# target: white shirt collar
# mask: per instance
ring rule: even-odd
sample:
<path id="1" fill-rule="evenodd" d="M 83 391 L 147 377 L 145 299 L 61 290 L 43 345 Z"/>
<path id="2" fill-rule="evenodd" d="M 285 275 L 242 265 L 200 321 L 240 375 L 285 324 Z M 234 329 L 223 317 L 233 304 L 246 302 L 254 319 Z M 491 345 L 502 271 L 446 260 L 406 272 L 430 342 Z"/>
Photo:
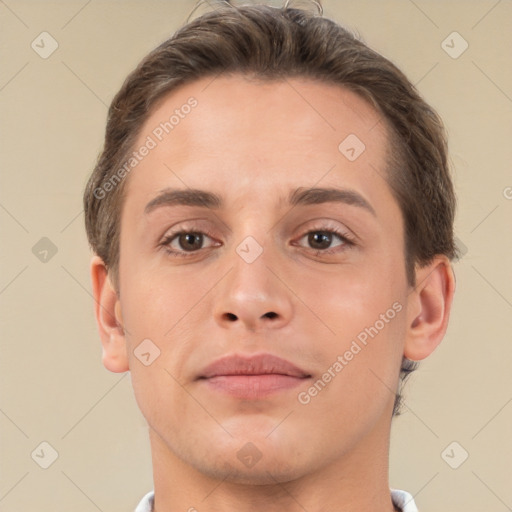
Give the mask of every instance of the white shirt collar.
<path id="1" fill-rule="evenodd" d="M 400 508 L 402 512 L 418 512 L 413 496 L 409 493 L 405 491 L 396 489 L 390 489 L 393 504 Z M 154 490 L 145 495 L 135 510 L 135 512 L 152 512 L 154 499 Z"/>

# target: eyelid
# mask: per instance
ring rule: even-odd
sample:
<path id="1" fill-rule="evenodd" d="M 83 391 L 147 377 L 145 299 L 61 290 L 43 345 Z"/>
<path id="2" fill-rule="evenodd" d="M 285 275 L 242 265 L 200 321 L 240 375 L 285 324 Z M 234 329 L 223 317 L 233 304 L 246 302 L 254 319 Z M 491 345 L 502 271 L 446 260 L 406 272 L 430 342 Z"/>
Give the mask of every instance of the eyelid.
<path id="1" fill-rule="evenodd" d="M 169 227 L 165 230 L 163 235 L 158 238 L 156 245 L 156 249 L 163 250 L 170 256 L 185 259 L 192 258 L 196 255 L 203 254 L 206 249 L 210 249 L 222 245 L 217 239 L 208 225 L 209 221 L 203 218 L 194 218 L 178 222 Z M 198 233 L 212 240 L 211 244 L 207 247 L 203 247 L 194 251 L 189 251 L 174 249 L 170 246 L 179 235 L 186 233 Z"/>
<path id="2" fill-rule="evenodd" d="M 355 244 L 359 243 L 359 237 L 350 229 L 338 221 L 335 221 L 331 219 L 321 218 L 313 219 L 304 223 L 297 229 L 303 236 L 313 231 L 331 231 L 346 239 L 349 242 Z"/>
<path id="3" fill-rule="evenodd" d="M 324 255 L 324 256 L 341 254 L 343 252 L 357 245 L 352 238 L 344 231 L 336 228 L 327 227 L 323 228 L 315 228 L 309 229 L 302 235 L 295 240 L 298 242 L 309 235 L 311 233 L 320 232 L 328 233 L 337 238 L 342 242 L 340 244 L 324 249 L 317 249 L 310 247 L 305 247 L 295 243 L 292 245 L 298 245 L 310 252 L 314 252 L 318 255 Z"/>
<path id="4" fill-rule="evenodd" d="M 171 231 L 167 230 L 165 235 L 161 239 L 158 245 L 163 245 L 168 246 L 175 239 L 182 234 L 187 234 L 194 233 L 202 235 L 207 238 L 213 241 L 212 246 L 216 246 L 220 245 L 218 241 L 216 241 L 215 237 L 210 230 L 203 228 L 189 228 L 184 226 Z M 190 251 L 189 254 L 198 253 L 201 249 L 197 251 Z M 181 251 L 179 252 L 187 253 L 187 251 Z"/>
<path id="5" fill-rule="evenodd" d="M 158 244 L 160 244 L 162 240 L 167 239 L 171 236 L 174 236 L 182 232 L 200 232 L 206 234 L 211 237 L 213 236 L 211 230 L 208 226 L 209 221 L 203 218 L 194 218 L 177 222 L 166 228 L 163 233 L 159 238 Z"/>

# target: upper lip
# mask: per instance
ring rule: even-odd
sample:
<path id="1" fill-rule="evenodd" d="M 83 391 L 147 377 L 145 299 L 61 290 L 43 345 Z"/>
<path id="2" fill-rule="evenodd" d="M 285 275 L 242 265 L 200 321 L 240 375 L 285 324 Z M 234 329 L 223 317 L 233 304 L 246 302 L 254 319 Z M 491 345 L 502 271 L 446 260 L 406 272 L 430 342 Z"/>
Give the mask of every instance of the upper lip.
<path id="1" fill-rule="evenodd" d="M 209 378 L 217 376 L 238 375 L 251 375 L 278 374 L 301 378 L 310 377 L 308 373 L 290 362 L 281 358 L 267 353 L 255 355 L 245 356 L 234 354 L 225 356 L 216 360 L 204 368 L 199 377 L 200 378 Z"/>

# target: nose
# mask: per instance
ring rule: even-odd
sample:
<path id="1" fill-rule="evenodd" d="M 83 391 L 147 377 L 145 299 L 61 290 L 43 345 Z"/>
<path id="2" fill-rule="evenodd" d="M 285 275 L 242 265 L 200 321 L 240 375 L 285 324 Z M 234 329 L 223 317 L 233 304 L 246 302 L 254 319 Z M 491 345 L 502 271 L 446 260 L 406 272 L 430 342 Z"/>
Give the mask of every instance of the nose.
<path id="1" fill-rule="evenodd" d="M 257 331 L 282 328 L 289 323 L 293 312 L 292 293 L 283 278 L 276 260 L 271 258 L 270 251 L 265 249 L 253 262 L 245 258 L 242 252 L 234 254 L 230 260 L 232 264 L 231 269 L 220 285 L 215 300 L 214 314 L 216 322 L 223 328 L 232 329 L 245 329 L 251 331 Z"/>

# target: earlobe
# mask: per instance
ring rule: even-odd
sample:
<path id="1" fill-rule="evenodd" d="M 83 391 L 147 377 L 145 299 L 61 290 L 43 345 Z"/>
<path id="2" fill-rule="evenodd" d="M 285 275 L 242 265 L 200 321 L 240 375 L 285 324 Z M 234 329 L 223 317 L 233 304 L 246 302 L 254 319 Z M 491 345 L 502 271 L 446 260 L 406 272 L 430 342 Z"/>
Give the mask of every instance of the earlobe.
<path id="1" fill-rule="evenodd" d="M 449 259 L 442 255 L 436 257 L 430 264 L 417 270 L 416 275 L 416 286 L 409 296 L 408 303 L 408 326 L 404 352 L 404 356 L 410 360 L 417 361 L 425 358 L 432 353 L 442 340 L 446 332 L 455 289 L 455 277 Z"/>
<path id="2" fill-rule="evenodd" d="M 109 277 L 107 269 L 103 261 L 98 255 L 92 257 L 90 268 L 94 300 L 95 300 L 95 315 L 98 327 L 103 350 L 102 360 L 105 367 L 112 372 L 124 372 L 129 370 L 129 363 L 127 355 L 126 337 L 121 312 L 121 304 L 117 293 L 113 286 Z"/>

